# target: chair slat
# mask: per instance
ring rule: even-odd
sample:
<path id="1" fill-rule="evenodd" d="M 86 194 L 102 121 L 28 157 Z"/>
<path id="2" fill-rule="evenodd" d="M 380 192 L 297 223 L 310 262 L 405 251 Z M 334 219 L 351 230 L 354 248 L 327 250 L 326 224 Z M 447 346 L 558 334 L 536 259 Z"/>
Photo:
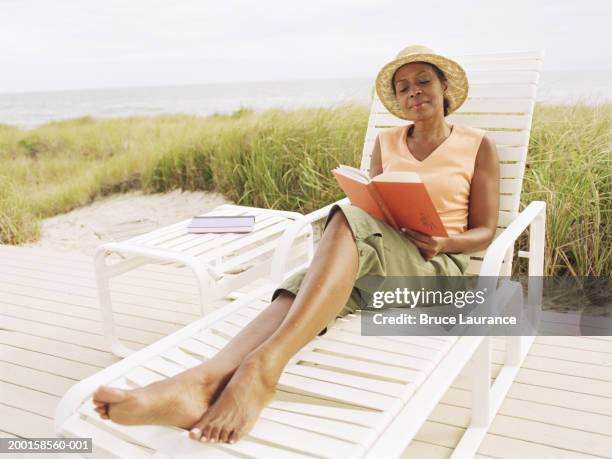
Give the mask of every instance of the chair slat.
<path id="1" fill-rule="evenodd" d="M 180 366 L 184 369 L 192 368 L 202 363 L 202 360 L 192 357 L 189 353 L 182 351 L 178 346 L 164 353 L 162 356 Z"/>
<path id="2" fill-rule="evenodd" d="M 211 330 L 222 333 L 228 337 L 232 338 L 236 335 L 241 331 L 241 327 L 232 324 L 226 321 L 214 324 L 211 328 Z"/>
<path id="3" fill-rule="evenodd" d="M 515 219 L 518 213 L 514 212 L 506 212 L 500 211 L 497 226 L 505 228 L 505 227 L 509 226 L 511 222 Z"/>
<path id="4" fill-rule="evenodd" d="M 220 443 L 215 446 L 223 450 L 227 450 L 239 453 L 242 457 L 244 456 L 256 458 L 277 459 L 312 459 L 312 455 L 305 455 L 283 448 L 256 442 L 251 440 L 247 437 L 234 444 Z"/>
<path id="5" fill-rule="evenodd" d="M 429 371 L 435 365 L 435 361 L 403 355 L 383 350 L 372 349 L 365 347 L 359 349 L 359 358 L 373 361 L 379 363 L 384 363 L 395 366 L 408 368 L 421 371 Z M 355 354 L 355 345 L 323 339 L 318 341 L 314 344 L 314 348 L 345 355 L 350 356 Z"/>
<path id="6" fill-rule="evenodd" d="M 521 162 L 520 163 L 510 164 L 500 164 L 500 178 L 515 178 L 522 179 L 524 174 L 525 163 Z"/>
<path id="7" fill-rule="evenodd" d="M 265 408 L 261 414 L 262 418 L 291 426 L 296 428 L 303 429 L 330 436 L 355 443 L 363 443 L 367 437 L 374 437 L 378 434 L 375 430 L 339 421 L 290 412 L 271 408 Z"/>
<path id="8" fill-rule="evenodd" d="M 250 434 L 251 437 L 278 445 L 307 453 L 316 451 L 319 454 L 325 457 L 354 457 L 360 452 L 364 450 L 362 446 L 327 436 L 289 426 L 284 424 L 260 418 L 255 424 Z"/>
<path id="9" fill-rule="evenodd" d="M 161 374 L 167 377 L 172 377 L 184 371 L 184 368 L 170 361 L 158 356 L 144 363 L 143 367 Z"/>
<path id="10" fill-rule="evenodd" d="M 480 114 L 476 115 L 457 112 L 450 115 L 446 118 L 449 123 L 454 124 L 460 124 L 465 126 L 483 129 L 497 129 L 501 128 L 508 129 L 530 129 L 532 121 L 531 116 L 527 114 L 517 115 L 494 114 L 488 115 L 484 115 Z"/>
<path id="11" fill-rule="evenodd" d="M 525 113 L 529 114 L 533 112 L 533 108 L 535 104 L 534 98 L 502 98 L 496 95 L 489 98 L 468 98 L 464 104 L 458 109 L 456 113 Z"/>
<path id="12" fill-rule="evenodd" d="M 500 162 L 508 162 L 510 161 L 515 162 L 519 161 L 524 162 L 526 161 L 527 153 L 527 146 L 521 146 L 517 147 L 513 146 L 497 146 L 498 155 Z"/>
<path id="13" fill-rule="evenodd" d="M 533 70 L 529 71 L 517 70 L 519 71 L 497 70 L 474 70 L 467 74 L 468 80 L 470 85 L 473 83 L 494 83 L 499 84 L 518 83 L 537 84 L 540 77 L 540 72 Z"/>
<path id="14" fill-rule="evenodd" d="M 218 351 L 218 349 L 214 347 L 195 339 L 186 340 L 179 344 L 179 348 L 198 356 L 205 360 L 212 358 Z"/>
<path id="15" fill-rule="evenodd" d="M 194 335 L 195 339 L 214 347 L 218 349 L 222 349 L 226 345 L 228 341 L 227 339 L 219 335 L 214 333 L 210 330 L 205 330 L 201 332 Z"/>
<path id="16" fill-rule="evenodd" d="M 143 387 L 166 378 L 160 374 L 150 370 L 143 367 L 136 367 L 131 370 L 125 375 L 125 379 L 129 382 L 139 387 Z"/>
<path id="17" fill-rule="evenodd" d="M 469 262 L 468 266 L 466 270 L 466 273 L 472 275 L 479 275 L 482 264 L 482 261 L 477 259 L 471 258 Z M 504 260 L 502 263 L 502 271 L 506 266 L 507 264 Z"/>
<path id="18" fill-rule="evenodd" d="M 423 380 L 425 376 L 424 372 L 374 363 L 367 361 L 328 354 L 320 352 L 307 351 L 303 351 L 296 354 L 296 359 L 299 360 L 342 370 L 350 371 L 367 376 L 378 378 L 384 378 L 392 381 L 419 383 Z"/>
<path id="19" fill-rule="evenodd" d="M 268 407 L 291 412 L 306 414 L 313 416 L 315 419 L 320 418 L 332 419 L 371 428 L 380 432 L 381 427 L 385 424 L 387 417 L 383 411 L 376 411 L 360 407 L 342 408 L 321 403 L 322 399 L 298 395 L 300 401 L 273 400 Z M 312 398 L 313 403 L 306 403 Z"/>
<path id="20" fill-rule="evenodd" d="M 288 373 L 314 379 L 366 390 L 377 393 L 400 398 L 405 388 L 405 385 L 366 377 L 332 371 L 321 367 L 301 364 L 293 364 L 286 367 L 285 371 Z"/>
<path id="21" fill-rule="evenodd" d="M 516 195 L 500 195 L 500 211 L 517 212 L 519 207 L 520 202 L 520 197 L 517 193 Z"/>
<path id="22" fill-rule="evenodd" d="M 431 336 L 425 337 L 417 336 L 419 337 L 405 336 L 389 336 L 388 339 L 401 342 L 412 345 L 420 346 L 423 345 L 428 345 L 439 346 L 439 349 L 444 353 L 449 350 L 458 338 L 454 336 L 442 337 Z"/>
<path id="23" fill-rule="evenodd" d="M 421 359 L 428 360 L 439 360 L 443 354 L 439 351 L 431 348 L 407 346 L 403 343 L 398 343 L 384 338 L 384 337 L 357 335 L 345 331 L 336 327 L 332 327 L 322 337 L 323 339 L 335 342 L 337 341 L 349 344 L 376 349 L 384 350 L 400 354 L 407 355 Z"/>
<path id="24" fill-rule="evenodd" d="M 532 84 L 476 84 L 470 85 L 469 94 L 469 98 L 485 98 L 490 97 L 514 99 L 535 98 L 536 90 L 536 85 Z"/>
<path id="25" fill-rule="evenodd" d="M 319 398 L 348 403 L 352 405 L 381 410 L 390 410 L 395 412 L 399 411 L 402 404 L 400 399 L 367 391 L 349 387 L 329 382 L 317 380 L 287 373 L 283 373 L 280 378 L 277 387 L 282 390 L 309 395 L 315 396 Z"/>
<path id="26" fill-rule="evenodd" d="M 515 178 L 511 179 L 503 178 L 500 181 L 500 193 L 509 194 L 519 195 L 521 190 L 522 184 L 522 179 Z"/>
<path id="27" fill-rule="evenodd" d="M 423 336 L 414 337 L 410 336 L 386 336 L 378 338 L 399 342 L 408 345 L 416 347 L 415 351 L 419 348 L 424 348 L 437 350 L 444 353 L 451 347 L 456 337 L 445 337 Z M 333 328 L 345 331 L 361 337 L 361 332 L 360 311 L 357 311 L 356 314 L 350 314 L 342 318 L 337 319 Z"/>

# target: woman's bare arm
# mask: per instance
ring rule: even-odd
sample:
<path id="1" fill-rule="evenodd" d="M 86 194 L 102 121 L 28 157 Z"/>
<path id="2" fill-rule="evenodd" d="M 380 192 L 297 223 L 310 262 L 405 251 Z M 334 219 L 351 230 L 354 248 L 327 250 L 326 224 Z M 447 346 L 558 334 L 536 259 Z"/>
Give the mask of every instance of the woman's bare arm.
<path id="1" fill-rule="evenodd" d="M 485 135 L 482 141 L 476 157 L 474 173 L 471 184 L 469 208 L 468 228 L 463 234 L 453 235 L 447 239 L 443 251 L 451 253 L 470 253 L 487 248 L 494 238 L 499 214 L 499 199 L 500 167 L 495 142 Z"/>

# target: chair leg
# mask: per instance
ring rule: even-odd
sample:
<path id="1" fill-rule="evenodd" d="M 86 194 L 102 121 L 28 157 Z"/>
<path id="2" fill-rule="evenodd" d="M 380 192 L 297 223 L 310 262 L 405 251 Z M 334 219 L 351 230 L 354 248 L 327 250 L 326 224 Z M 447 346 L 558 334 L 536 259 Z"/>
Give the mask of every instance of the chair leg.
<path id="1" fill-rule="evenodd" d="M 471 425 L 478 427 L 488 426 L 491 421 L 491 399 L 490 401 L 491 378 L 492 342 L 490 336 L 485 336 L 474 355 L 471 363 L 472 381 L 472 394 L 471 398 L 472 402 Z"/>
<path id="2" fill-rule="evenodd" d="M 491 337 L 485 336 L 473 355 L 470 364 L 472 398 L 471 409 L 471 419 L 470 423 L 461 439 L 451 455 L 451 459 L 462 459 L 470 457 L 474 457 L 482 441 L 485 436 L 492 421 L 492 414 L 491 371 L 492 344 Z"/>
<path id="3" fill-rule="evenodd" d="M 106 255 L 106 250 L 98 250 L 94 256 L 94 261 L 97 289 L 103 323 L 104 339 L 107 346 L 114 355 L 123 358 L 135 352 L 123 344 L 118 338 L 114 321 L 109 281 L 112 276 L 105 261 Z"/>

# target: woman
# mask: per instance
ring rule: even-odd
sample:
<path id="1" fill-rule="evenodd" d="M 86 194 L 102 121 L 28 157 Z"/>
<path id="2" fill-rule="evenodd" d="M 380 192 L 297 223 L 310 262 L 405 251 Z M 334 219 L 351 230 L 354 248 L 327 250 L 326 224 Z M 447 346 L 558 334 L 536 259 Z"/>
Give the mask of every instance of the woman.
<path id="1" fill-rule="evenodd" d="M 190 437 L 196 440 L 215 442 L 235 442 L 248 433 L 262 410 L 273 397 L 280 374 L 290 358 L 334 320 L 358 308 L 359 292 L 355 285 L 364 275 L 431 275 L 452 276 L 465 274 L 469 257 L 463 254 L 486 248 L 494 238 L 498 214 L 499 190 L 499 164 L 494 143 L 484 135 L 484 131 L 458 125 L 450 126 L 444 119 L 462 104 L 467 94 L 467 81 L 464 70 L 456 63 L 420 45 L 403 49 L 395 59 L 384 66 L 377 76 L 376 86 L 380 99 L 390 112 L 413 124 L 381 131 L 375 145 L 371 162 L 371 177 L 385 170 L 409 170 L 418 172 L 426 184 L 450 237 L 431 237 L 407 230 L 399 232 L 352 205 L 334 206 L 329 213 L 324 231 L 311 266 L 286 280 L 273 294 L 271 304 L 251 322 L 211 360 L 174 377 L 137 390 L 127 391 L 100 386 L 93 397 L 96 407 L 102 418 L 125 424 L 164 424 L 190 429 Z"/>

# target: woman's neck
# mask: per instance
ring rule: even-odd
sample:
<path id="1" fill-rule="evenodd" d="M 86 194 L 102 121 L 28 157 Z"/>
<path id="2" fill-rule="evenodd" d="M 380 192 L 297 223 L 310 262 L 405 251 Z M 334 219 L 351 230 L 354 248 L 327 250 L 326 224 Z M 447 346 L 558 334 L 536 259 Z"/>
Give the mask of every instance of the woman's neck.
<path id="1" fill-rule="evenodd" d="M 444 139 L 450 135 L 451 129 L 450 125 L 446 123 L 445 118 L 430 118 L 428 119 L 414 122 L 412 127 L 408 133 L 409 137 L 415 141 L 428 143 L 429 142 L 437 143 L 440 139 Z"/>

